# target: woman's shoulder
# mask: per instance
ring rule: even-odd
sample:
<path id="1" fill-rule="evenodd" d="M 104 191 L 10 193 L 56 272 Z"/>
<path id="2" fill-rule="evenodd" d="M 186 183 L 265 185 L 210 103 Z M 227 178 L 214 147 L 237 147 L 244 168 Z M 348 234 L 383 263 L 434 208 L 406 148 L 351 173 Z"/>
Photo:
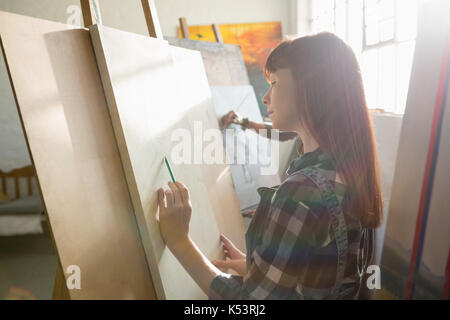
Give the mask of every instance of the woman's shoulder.
<path id="1" fill-rule="evenodd" d="M 331 186 L 334 187 L 336 183 L 344 185 L 334 169 L 326 168 L 319 166 L 308 166 L 297 171 L 290 173 L 280 186 L 280 187 L 285 183 L 291 185 L 296 185 L 299 187 L 305 186 L 308 187 L 313 187 L 320 190 L 319 184 L 320 185 L 319 181 L 324 180 L 331 183 Z"/>
<path id="2" fill-rule="evenodd" d="M 319 190 L 318 186 L 310 179 L 304 174 L 303 169 L 292 174 L 288 175 L 278 188 L 277 193 L 294 194 L 298 196 L 302 196 L 309 197 L 317 194 Z"/>
<path id="3" fill-rule="evenodd" d="M 295 208 L 301 205 L 304 209 L 311 210 L 313 213 L 322 202 L 322 196 L 320 190 L 316 184 L 305 175 L 301 174 L 301 170 L 296 173 L 289 175 L 281 184 L 275 193 L 272 204 L 279 207 L 279 206 L 283 205 Z"/>
<path id="4" fill-rule="evenodd" d="M 275 200 L 282 201 L 288 198 L 292 201 L 300 202 L 308 207 L 314 213 L 323 215 L 327 211 L 324 197 L 323 196 L 324 186 L 319 183 L 318 179 L 325 180 L 332 189 L 333 192 L 336 196 L 339 203 L 341 203 L 344 197 L 346 190 L 346 186 L 343 184 L 336 181 L 336 172 L 333 170 L 326 169 L 319 167 L 306 167 L 295 172 L 287 176 L 276 192 Z"/>
<path id="5" fill-rule="evenodd" d="M 290 183 L 295 183 L 300 186 L 301 185 L 303 186 L 314 187 L 317 189 L 322 189 L 327 188 L 328 184 L 332 189 L 339 197 L 346 190 L 346 186 L 341 177 L 333 168 L 318 166 L 309 166 L 292 173 L 287 177 L 285 181 L 290 181 Z M 320 182 L 325 180 L 326 184 Z"/>

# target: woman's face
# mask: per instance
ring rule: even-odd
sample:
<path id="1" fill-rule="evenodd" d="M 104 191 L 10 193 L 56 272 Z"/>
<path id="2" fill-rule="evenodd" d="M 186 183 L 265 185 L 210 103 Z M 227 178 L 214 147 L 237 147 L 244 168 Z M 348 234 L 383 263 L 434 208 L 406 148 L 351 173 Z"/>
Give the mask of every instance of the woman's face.
<path id="1" fill-rule="evenodd" d="M 270 88 L 264 96 L 262 102 L 267 106 L 270 119 L 272 120 L 272 125 L 273 129 L 278 129 L 281 131 L 297 131 L 299 124 L 299 115 L 296 103 L 296 93 L 295 82 L 291 70 L 286 68 L 287 69 L 279 69 L 270 74 Z"/>

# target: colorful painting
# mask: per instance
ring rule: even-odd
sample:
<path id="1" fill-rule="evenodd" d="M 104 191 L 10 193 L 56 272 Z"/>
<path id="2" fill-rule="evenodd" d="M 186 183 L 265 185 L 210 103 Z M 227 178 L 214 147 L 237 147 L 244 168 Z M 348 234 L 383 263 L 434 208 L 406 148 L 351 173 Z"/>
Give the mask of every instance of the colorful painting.
<path id="1" fill-rule="evenodd" d="M 260 109 L 263 117 L 267 117 L 267 109 L 262 103 L 262 98 L 269 87 L 263 73 L 263 69 L 266 59 L 272 48 L 276 47 L 278 43 L 282 40 L 281 22 L 266 22 L 262 23 L 232 24 L 218 25 L 221 33 L 224 43 L 236 44 L 241 47 L 242 53 L 248 72 L 250 82 L 253 86 L 257 96 Z M 200 26 L 189 26 L 190 39 L 216 42 L 215 36 L 211 25 L 204 25 Z M 179 38 L 181 36 L 181 29 L 178 29 Z"/>

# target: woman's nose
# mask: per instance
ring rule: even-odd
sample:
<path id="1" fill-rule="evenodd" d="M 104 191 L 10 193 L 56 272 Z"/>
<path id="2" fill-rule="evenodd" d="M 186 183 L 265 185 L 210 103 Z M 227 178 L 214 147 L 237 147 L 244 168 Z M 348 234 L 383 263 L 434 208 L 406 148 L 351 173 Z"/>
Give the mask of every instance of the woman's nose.
<path id="1" fill-rule="evenodd" d="M 268 95 L 267 94 L 263 96 L 262 101 L 264 105 L 268 106 L 270 102 L 269 101 Z"/>

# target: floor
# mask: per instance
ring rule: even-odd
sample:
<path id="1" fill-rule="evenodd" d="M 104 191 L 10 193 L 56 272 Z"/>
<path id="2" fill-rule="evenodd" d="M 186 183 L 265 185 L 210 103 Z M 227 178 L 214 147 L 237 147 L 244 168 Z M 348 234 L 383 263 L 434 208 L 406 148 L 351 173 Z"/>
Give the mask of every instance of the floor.
<path id="1" fill-rule="evenodd" d="M 17 236 L 0 237 L 0 300 L 7 299 L 51 299 L 53 291 L 54 279 L 57 263 L 51 239 L 48 234 Z"/>
<path id="2" fill-rule="evenodd" d="M 52 295 L 57 262 L 49 232 L 44 234 L 19 236 L 0 237 L 0 300 L 7 299 L 51 299 Z M 396 299 L 395 295 L 384 289 L 376 291 L 376 300 L 391 300 Z"/>
<path id="3" fill-rule="evenodd" d="M 383 289 L 377 290 L 376 295 L 376 300 L 398 300 L 398 297 L 393 294 L 389 291 L 385 289 L 381 288 Z"/>

